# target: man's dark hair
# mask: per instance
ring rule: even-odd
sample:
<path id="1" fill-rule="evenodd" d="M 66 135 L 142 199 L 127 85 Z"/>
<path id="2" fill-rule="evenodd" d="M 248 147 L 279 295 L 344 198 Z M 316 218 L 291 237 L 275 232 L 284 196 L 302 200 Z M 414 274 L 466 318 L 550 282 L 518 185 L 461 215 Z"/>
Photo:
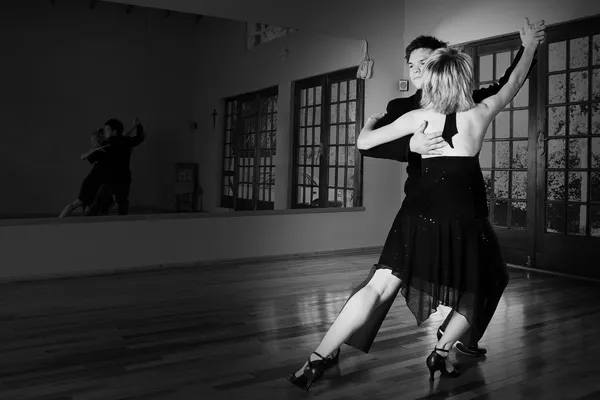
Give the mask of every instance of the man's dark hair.
<path id="1" fill-rule="evenodd" d="M 124 130 L 124 126 L 122 122 L 117 119 L 112 118 L 107 121 L 103 124 L 109 127 L 117 133 L 117 135 L 122 135 Z"/>
<path id="2" fill-rule="evenodd" d="M 448 42 L 444 42 L 432 36 L 421 35 L 412 41 L 410 43 L 406 48 L 405 53 L 405 59 L 408 64 L 411 53 L 416 50 L 422 48 L 429 49 L 433 51 L 438 49 L 443 48 L 448 46 Z"/>

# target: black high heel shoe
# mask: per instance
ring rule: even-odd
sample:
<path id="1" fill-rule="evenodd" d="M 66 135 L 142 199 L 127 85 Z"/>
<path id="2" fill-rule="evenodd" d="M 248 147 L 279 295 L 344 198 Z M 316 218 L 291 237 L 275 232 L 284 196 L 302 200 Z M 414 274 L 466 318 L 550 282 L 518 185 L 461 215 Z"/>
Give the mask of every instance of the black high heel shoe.
<path id="1" fill-rule="evenodd" d="M 442 376 L 457 377 L 461 374 L 459 370 L 455 365 L 453 371 L 448 371 L 446 367 L 446 360 L 447 356 L 442 356 L 436 352 L 439 351 L 449 353 L 449 350 L 435 348 L 433 352 L 427 357 L 426 362 L 428 368 L 430 372 L 430 381 L 433 381 L 435 372 L 439 370 Z"/>
<path id="2" fill-rule="evenodd" d="M 336 352 L 329 356 L 324 359 L 325 361 L 325 370 L 327 370 L 339 364 L 339 357 L 341 349 L 339 347 Z"/>
<path id="3" fill-rule="evenodd" d="M 309 391 L 311 385 L 322 377 L 324 372 L 326 368 L 327 362 L 326 358 L 315 352 L 311 353 L 314 354 L 322 359 L 311 361 L 309 356 L 309 358 L 303 372 L 301 376 L 296 376 L 294 372 L 287 378 L 289 382 L 305 390 L 305 391 Z"/>

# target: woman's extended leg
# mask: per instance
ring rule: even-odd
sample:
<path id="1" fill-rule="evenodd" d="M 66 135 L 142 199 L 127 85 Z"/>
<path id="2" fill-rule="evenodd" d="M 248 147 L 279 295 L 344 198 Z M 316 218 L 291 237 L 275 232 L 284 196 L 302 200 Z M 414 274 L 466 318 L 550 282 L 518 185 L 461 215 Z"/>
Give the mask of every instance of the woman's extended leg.
<path id="1" fill-rule="evenodd" d="M 369 283 L 350 298 L 316 349 L 311 355 L 306 363 L 294 374 L 288 378 L 291 382 L 307 390 L 313 382 L 320 378 L 322 372 L 323 358 L 328 356 L 341 346 L 360 326 L 366 322 L 375 308 L 395 293 L 401 283 L 400 279 L 391 274 L 391 270 L 381 269 L 376 271 Z"/>
<path id="2" fill-rule="evenodd" d="M 65 206 L 65 207 L 60 214 L 58 218 L 63 218 L 68 216 L 75 210 L 80 207 L 84 207 L 84 203 L 81 200 L 77 199 L 76 200 L 69 204 Z"/>

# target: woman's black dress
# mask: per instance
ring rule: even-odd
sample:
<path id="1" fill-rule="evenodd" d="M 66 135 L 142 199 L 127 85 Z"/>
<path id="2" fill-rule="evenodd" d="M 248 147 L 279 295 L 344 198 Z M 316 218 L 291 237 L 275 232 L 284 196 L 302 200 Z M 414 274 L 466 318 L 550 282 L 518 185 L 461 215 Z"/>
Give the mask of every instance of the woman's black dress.
<path id="1" fill-rule="evenodd" d="M 435 312 L 438 304 L 451 307 L 473 325 L 491 293 L 497 293 L 506 281 L 507 267 L 502 257 L 496 235 L 489 221 L 485 188 L 478 157 L 442 157 L 422 159 L 422 173 L 418 185 L 407 195 L 387 237 L 377 268 L 387 268 L 402 281 L 401 292 L 419 325 Z M 446 118 L 443 136 L 452 146 L 452 138 L 456 133 L 456 114 L 449 114 Z"/>

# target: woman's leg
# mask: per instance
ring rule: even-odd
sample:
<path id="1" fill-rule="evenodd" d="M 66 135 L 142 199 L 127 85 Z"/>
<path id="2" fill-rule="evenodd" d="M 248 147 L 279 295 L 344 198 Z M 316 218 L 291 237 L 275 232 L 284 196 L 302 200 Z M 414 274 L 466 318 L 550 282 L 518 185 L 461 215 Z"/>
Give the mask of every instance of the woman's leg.
<path id="1" fill-rule="evenodd" d="M 453 312 L 450 320 L 441 338 L 438 342 L 436 348 L 447 350 L 443 352 L 437 351 L 442 357 L 447 357 L 448 353 L 456 341 L 458 340 L 466 333 L 470 326 L 465 317 L 461 315 L 457 312 Z M 454 370 L 454 366 L 446 359 L 446 369 L 450 372 Z"/>
<path id="2" fill-rule="evenodd" d="M 84 206 L 84 204 L 81 200 L 77 199 L 76 200 L 66 206 L 65 207 L 60 214 L 58 218 L 63 218 L 68 216 L 76 209 Z"/>
<path id="3" fill-rule="evenodd" d="M 395 293 L 401 283 L 400 279 L 391 274 L 391 270 L 385 269 L 379 269 L 375 273 L 369 283 L 350 298 L 316 349 L 315 352 L 324 357 L 328 356 L 341 346 L 360 326 L 366 322 L 375 308 Z M 305 363 L 294 375 L 301 376 L 306 365 Z M 314 352 L 310 357 L 311 362 L 320 359 Z"/>

